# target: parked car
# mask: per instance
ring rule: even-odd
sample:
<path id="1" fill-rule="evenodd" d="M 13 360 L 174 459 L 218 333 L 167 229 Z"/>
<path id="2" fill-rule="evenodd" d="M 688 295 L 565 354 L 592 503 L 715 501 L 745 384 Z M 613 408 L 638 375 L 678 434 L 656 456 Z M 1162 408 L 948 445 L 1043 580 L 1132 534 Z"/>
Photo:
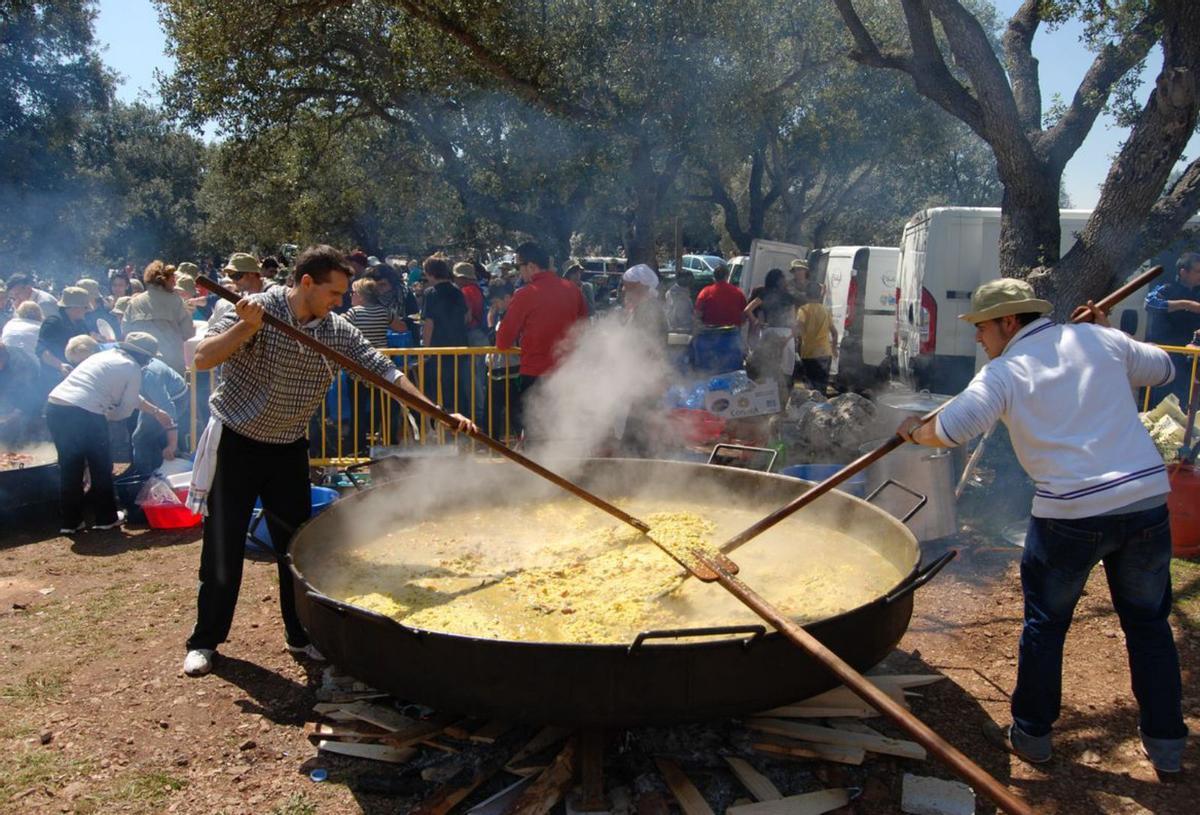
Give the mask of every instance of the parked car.
<path id="1" fill-rule="evenodd" d="M 682 268 L 692 272 L 695 280 L 699 283 L 707 284 L 713 282 L 713 272 L 718 266 L 725 265 L 726 261 L 719 256 L 711 255 L 688 254 L 682 257 Z"/>

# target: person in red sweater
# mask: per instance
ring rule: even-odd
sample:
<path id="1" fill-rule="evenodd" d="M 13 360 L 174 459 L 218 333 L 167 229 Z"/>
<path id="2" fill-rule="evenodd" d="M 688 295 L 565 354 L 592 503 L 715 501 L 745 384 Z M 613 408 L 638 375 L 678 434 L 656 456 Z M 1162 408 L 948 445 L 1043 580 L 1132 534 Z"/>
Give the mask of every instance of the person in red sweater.
<path id="1" fill-rule="evenodd" d="M 721 265 L 714 272 L 714 282 L 701 290 L 696 299 L 695 308 L 696 317 L 699 323 L 707 327 L 736 326 L 741 325 L 744 319 L 744 310 L 747 304 L 745 295 L 740 288 L 728 282 L 729 270 L 727 266 Z"/>
<path id="2" fill-rule="evenodd" d="M 539 379 L 549 373 L 557 366 L 562 343 L 576 322 L 587 319 L 587 306 L 579 288 L 557 276 L 551 268 L 548 254 L 535 242 L 526 242 L 516 248 L 516 266 L 525 285 L 517 290 L 497 330 L 496 344 L 499 349 L 511 348 L 520 343 L 520 394 L 521 409 L 512 411 L 515 427 L 523 429 L 521 417 L 523 409 Z"/>

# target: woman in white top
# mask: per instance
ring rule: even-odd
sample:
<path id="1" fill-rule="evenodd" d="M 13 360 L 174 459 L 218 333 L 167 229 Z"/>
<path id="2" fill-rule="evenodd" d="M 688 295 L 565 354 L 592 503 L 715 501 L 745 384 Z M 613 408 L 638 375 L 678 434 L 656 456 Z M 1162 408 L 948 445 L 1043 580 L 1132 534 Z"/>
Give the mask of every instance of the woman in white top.
<path id="1" fill-rule="evenodd" d="M 162 360 L 179 373 L 185 373 L 184 356 L 184 343 L 196 333 L 190 310 L 181 298 L 175 293 L 176 285 L 175 267 L 165 264 L 160 260 L 155 260 L 146 267 L 143 277 L 146 291 L 133 297 L 130 301 L 123 316 L 123 328 L 126 333 L 141 331 L 147 332 L 156 338 Z"/>
<path id="2" fill-rule="evenodd" d="M 37 354 L 36 349 L 40 328 L 43 321 L 43 313 L 40 306 L 32 300 L 27 300 L 17 307 L 14 318 L 4 325 L 3 329 L 0 333 L 0 340 L 6 347 L 18 349 L 36 358 Z"/>

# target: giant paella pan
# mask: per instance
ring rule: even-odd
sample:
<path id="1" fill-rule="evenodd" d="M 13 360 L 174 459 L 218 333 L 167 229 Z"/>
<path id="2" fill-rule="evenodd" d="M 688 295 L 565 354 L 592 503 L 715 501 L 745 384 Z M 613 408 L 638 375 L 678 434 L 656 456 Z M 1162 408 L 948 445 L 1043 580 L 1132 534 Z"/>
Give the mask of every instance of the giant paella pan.
<path id="1" fill-rule="evenodd" d="M 826 690 L 836 684 L 828 672 L 713 584 L 679 580 L 680 567 L 638 533 L 508 463 L 481 460 L 465 465 L 459 462 L 350 496 L 307 523 L 294 538 L 290 554 L 300 616 L 315 645 L 336 664 L 372 686 L 443 711 L 505 720 L 583 726 L 624 726 L 697 720 L 763 710 Z M 901 522 L 861 499 L 833 491 L 736 552 L 742 578 L 858 670 L 872 666 L 892 650 L 907 628 L 912 612 L 912 592 L 934 575 L 944 560 L 922 568 L 918 543 Z M 792 478 L 704 465 L 660 461 L 597 459 L 580 464 L 580 484 L 649 522 L 654 535 L 682 542 L 718 543 L 812 486 Z"/>

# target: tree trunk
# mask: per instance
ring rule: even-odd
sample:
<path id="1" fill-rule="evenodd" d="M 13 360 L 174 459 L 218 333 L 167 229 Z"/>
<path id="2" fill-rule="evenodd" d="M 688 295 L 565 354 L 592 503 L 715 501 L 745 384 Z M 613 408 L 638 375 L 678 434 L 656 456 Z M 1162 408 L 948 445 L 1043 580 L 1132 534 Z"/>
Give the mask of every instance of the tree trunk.
<path id="1" fill-rule="evenodd" d="M 1004 186 L 999 244 L 999 271 L 1001 276 L 1026 279 L 1038 268 L 1054 265 L 1059 259 L 1061 236 L 1058 196 L 1061 174 L 1023 172 L 1005 174 L 1002 169 L 1001 178 Z"/>
<path id="2" fill-rule="evenodd" d="M 661 180 L 654 169 L 649 147 L 642 138 L 633 145 L 631 160 L 632 180 L 630 192 L 630 204 L 626 210 L 625 246 L 628 265 L 643 263 L 657 268 L 655 228 L 658 212 L 660 184 Z"/>

